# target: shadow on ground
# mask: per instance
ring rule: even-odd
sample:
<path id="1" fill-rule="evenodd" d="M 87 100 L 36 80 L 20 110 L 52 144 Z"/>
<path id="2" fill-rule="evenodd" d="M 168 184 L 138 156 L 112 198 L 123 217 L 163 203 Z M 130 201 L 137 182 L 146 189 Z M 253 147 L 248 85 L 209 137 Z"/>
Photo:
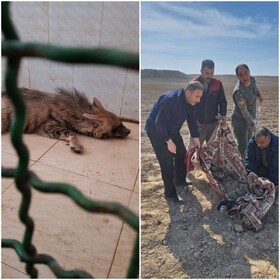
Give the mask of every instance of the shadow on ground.
<path id="1" fill-rule="evenodd" d="M 184 204 L 180 205 L 172 203 L 168 204 L 170 220 L 163 244 L 168 247 L 181 264 L 181 266 L 187 276 L 193 278 L 268 278 L 268 275 L 273 278 L 277 278 L 278 264 L 278 232 L 275 231 L 275 223 L 278 223 L 278 206 L 275 205 L 271 208 L 262 228 L 259 232 L 255 233 L 244 228 L 242 232 L 237 232 L 236 229 L 242 230 L 239 218 L 229 216 L 225 213 L 221 213 L 216 210 L 216 207 L 219 202 L 219 197 L 205 180 L 197 180 L 193 179 L 194 185 L 187 190 L 180 190 L 180 194 L 184 200 Z"/>

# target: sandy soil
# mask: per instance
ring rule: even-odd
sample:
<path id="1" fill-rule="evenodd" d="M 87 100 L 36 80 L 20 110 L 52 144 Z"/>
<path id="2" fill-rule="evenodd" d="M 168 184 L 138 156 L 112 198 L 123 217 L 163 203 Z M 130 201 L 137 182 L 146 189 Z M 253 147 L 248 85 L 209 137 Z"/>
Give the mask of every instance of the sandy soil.
<path id="1" fill-rule="evenodd" d="M 141 278 L 278 278 L 278 203 L 274 204 L 270 210 L 268 215 L 263 221 L 263 228 L 256 233 L 243 229 L 237 229 L 241 222 L 236 218 L 230 217 L 217 211 L 216 207 L 220 200 L 219 196 L 209 187 L 205 175 L 197 170 L 187 175 L 193 184 L 188 190 L 184 189 L 177 190 L 184 200 L 183 205 L 169 204 L 164 199 L 162 183 L 159 166 L 149 141 L 144 131 L 145 120 L 152 105 L 159 95 L 166 91 L 185 86 L 183 82 L 161 82 L 142 79 L 142 100 L 141 107 L 142 117 L 141 140 L 141 164 L 142 168 L 141 179 Z M 278 135 L 278 77 L 256 77 L 259 89 L 264 98 L 261 116 L 260 125 L 264 125 Z M 231 93 L 236 81 L 235 77 L 221 76 L 228 102 L 228 117 L 232 111 L 232 100 Z M 188 143 L 189 135 L 186 123 L 182 130 L 182 134 L 186 144 Z"/>

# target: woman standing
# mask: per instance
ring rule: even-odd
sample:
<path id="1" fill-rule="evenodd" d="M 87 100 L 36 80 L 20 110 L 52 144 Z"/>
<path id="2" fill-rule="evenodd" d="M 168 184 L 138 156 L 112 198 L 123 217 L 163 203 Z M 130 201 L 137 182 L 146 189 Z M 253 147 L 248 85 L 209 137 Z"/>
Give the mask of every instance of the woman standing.
<path id="1" fill-rule="evenodd" d="M 263 100 L 256 85 L 256 81 L 254 77 L 250 76 L 250 72 L 249 67 L 245 64 L 241 64 L 236 67 L 235 71 L 239 81 L 237 83 L 233 91 L 233 95 L 234 107 L 232 117 L 232 124 L 236 138 L 238 143 L 238 147 L 242 158 L 245 163 L 246 151 L 249 140 L 252 136 L 256 129 L 256 102 L 258 98 L 261 103 Z"/>

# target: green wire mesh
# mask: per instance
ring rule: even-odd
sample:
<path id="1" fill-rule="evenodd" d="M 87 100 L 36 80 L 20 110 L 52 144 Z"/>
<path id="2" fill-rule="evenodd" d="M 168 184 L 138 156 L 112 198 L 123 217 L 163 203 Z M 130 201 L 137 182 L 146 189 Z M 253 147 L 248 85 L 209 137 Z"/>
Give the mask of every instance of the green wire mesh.
<path id="1" fill-rule="evenodd" d="M 38 271 L 35 267 L 35 264 L 46 264 L 58 278 L 94 278 L 88 273 L 83 271 L 75 270 L 67 271 L 63 269 L 53 257 L 45 254 L 37 254 L 36 249 L 32 243 L 32 239 L 34 230 L 34 223 L 28 212 L 30 207 L 32 195 L 32 187 L 41 192 L 52 193 L 59 193 L 65 195 L 71 199 L 80 207 L 89 212 L 96 213 L 105 213 L 116 215 L 133 228 L 137 232 L 127 274 L 127 278 L 137 278 L 139 273 L 139 217 L 127 208 L 117 203 L 95 201 L 87 198 L 77 189 L 69 184 L 44 182 L 37 177 L 36 174 L 28 170 L 29 156 L 29 152 L 22 139 L 24 127 L 26 110 L 23 99 L 19 92 L 17 85 L 17 79 L 19 70 L 20 62 L 23 57 L 37 57 L 67 63 L 100 64 L 105 64 L 139 70 L 139 56 L 137 55 L 113 49 L 103 49 L 77 48 L 61 47 L 36 43 L 27 43 L 21 41 L 14 27 L 10 17 L 9 2 L 2 2 L 2 32 L 4 36 L 4 40 L 2 43 L 2 55 L 7 57 L 7 68 L 5 78 L 6 91 L 14 106 L 15 116 L 11 131 L 11 140 L 19 158 L 17 167 L 15 169 L 2 167 L 2 177 L 9 178 L 14 178 L 18 190 L 22 195 L 19 213 L 20 220 L 25 226 L 25 230 L 22 242 L 11 239 L 2 239 L 2 247 L 14 249 L 21 262 L 26 263 L 26 272 L 33 278 L 38 278 Z"/>

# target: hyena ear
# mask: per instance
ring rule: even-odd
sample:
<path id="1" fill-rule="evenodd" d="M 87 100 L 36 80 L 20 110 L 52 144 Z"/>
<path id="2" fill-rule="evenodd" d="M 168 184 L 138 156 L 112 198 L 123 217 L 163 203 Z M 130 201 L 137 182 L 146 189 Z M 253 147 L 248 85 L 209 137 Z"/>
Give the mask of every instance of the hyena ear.
<path id="1" fill-rule="evenodd" d="M 88 119 L 94 120 L 98 120 L 98 116 L 92 114 L 84 113 L 83 116 L 84 117 Z"/>
<path id="2" fill-rule="evenodd" d="M 105 109 L 104 108 L 101 102 L 95 97 L 93 99 L 93 106 L 101 109 Z"/>

